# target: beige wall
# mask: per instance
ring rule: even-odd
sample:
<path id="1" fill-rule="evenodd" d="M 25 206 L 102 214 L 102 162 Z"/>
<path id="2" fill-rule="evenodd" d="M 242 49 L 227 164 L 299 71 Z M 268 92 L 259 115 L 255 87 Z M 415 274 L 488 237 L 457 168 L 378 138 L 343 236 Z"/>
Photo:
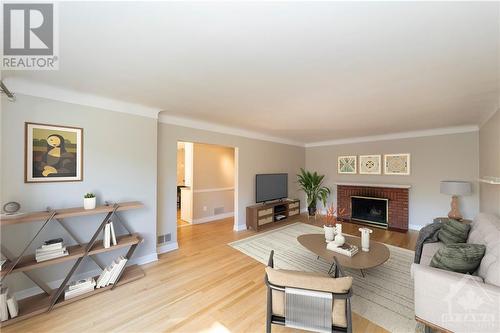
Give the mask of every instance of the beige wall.
<path id="1" fill-rule="evenodd" d="M 185 177 L 185 151 L 184 147 L 178 147 L 177 156 L 177 184 L 178 186 L 182 186 L 184 185 Z"/>
<path id="2" fill-rule="evenodd" d="M 480 177 L 488 176 L 500 177 L 500 111 L 498 111 L 480 128 L 479 135 L 480 167 Z M 495 214 L 500 217 L 500 185 L 496 185 L 481 183 L 480 186 L 480 208 L 482 212 L 485 212 Z"/>
<path id="3" fill-rule="evenodd" d="M 235 175 L 234 154 L 234 148 L 217 145 L 196 143 L 194 144 L 193 159 L 193 208 L 192 213 L 193 223 L 198 223 L 206 221 L 210 218 L 216 219 L 222 215 L 227 216 L 234 212 L 234 179 Z"/>
<path id="4" fill-rule="evenodd" d="M 158 160 L 158 181 L 158 230 L 159 234 L 172 233 L 172 240 L 176 240 L 176 208 L 175 204 L 176 160 L 177 141 L 181 141 L 214 144 L 238 148 L 239 162 L 238 178 L 239 194 L 238 201 L 239 211 L 238 218 L 240 226 L 245 225 L 245 207 L 255 203 L 255 174 L 260 173 L 273 173 L 284 172 L 289 174 L 289 196 L 294 199 L 299 197 L 295 180 L 295 175 L 305 163 L 305 149 L 300 147 L 246 138 L 242 137 L 183 127 L 169 124 L 159 123 Z"/>
<path id="5" fill-rule="evenodd" d="M 324 182 L 334 190 L 331 200 L 336 200 L 336 192 L 335 183 L 348 181 L 357 182 L 403 184 L 410 184 L 409 221 L 410 225 L 422 226 L 431 222 L 434 217 L 447 215 L 449 209 L 450 197 L 439 193 L 439 184 L 441 180 L 460 180 L 471 181 L 473 185 L 473 194 L 460 199 L 462 214 L 468 218 L 472 218 L 478 212 L 478 188 L 476 180 L 479 172 L 478 132 L 467 133 L 427 137 L 360 143 L 307 148 L 306 153 L 306 164 L 307 168 L 326 175 Z M 337 175 L 337 155 L 384 154 L 385 153 L 411 153 L 411 175 L 407 176 L 373 175 Z"/>

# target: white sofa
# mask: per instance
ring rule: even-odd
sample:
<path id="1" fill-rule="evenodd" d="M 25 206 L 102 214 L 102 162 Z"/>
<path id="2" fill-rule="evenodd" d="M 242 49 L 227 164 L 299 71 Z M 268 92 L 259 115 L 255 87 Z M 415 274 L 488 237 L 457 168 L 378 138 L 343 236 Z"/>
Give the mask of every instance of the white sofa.
<path id="1" fill-rule="evenodd" d="M 428 266 L 435 252 L 444 245 L 440 242 L 424 244 L 420 264 L 412 264 L 412 270 L 414 281 L 415 314 L 418 321 L 426 324 L 426 332 L 429 327 L 454 332 L 500 332 L 500 220 L 492 215 L 481 213 L 473 220 L 467 242 L 475 244 L 483 244 L 487 247 L 485 254 L 477 271 L 472 275 L 461 274 L 435 268 Z"/>

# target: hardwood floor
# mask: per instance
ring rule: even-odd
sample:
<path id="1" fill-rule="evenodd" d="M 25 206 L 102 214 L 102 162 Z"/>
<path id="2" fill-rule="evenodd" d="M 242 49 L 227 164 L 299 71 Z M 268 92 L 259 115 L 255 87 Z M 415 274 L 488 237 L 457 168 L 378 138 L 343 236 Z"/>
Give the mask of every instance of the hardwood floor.
<path id="1" fill-rule="evenodd" d="M 146 278 L 118 287 L 113 292 L 105 292 L 54 310 L 49 312 L 1 329 L 3 333 L 20 332 L 219 332 L 265 332 L 265 316 L 266 294 L 263 281 L 264 273 L 264 265 L 228 246 L 228 242 L 254 235 L 252 231 L 232 232 L 233 219 L 226 219 L 216 222 L 178 228 L 179 250 L 160 255 L 160 261 L 142 266 L 146 273 Z M 413 250 L 418 233 L 414 232 L 401 233 L 375 229 L 372 235 L 373 239 Z M 387 332 L 375 324 L 355 314 L 353 318 L 354 332 Z M 343 229 L 346 233 L 358 235 L 358 225 L 344 223 Z M 300 216 L 287 224 L 300 220 L 306 223 L 322 225 L 321 221 Z M 273 325 L 273 332 L 297 332 L 299 331 Z"/>

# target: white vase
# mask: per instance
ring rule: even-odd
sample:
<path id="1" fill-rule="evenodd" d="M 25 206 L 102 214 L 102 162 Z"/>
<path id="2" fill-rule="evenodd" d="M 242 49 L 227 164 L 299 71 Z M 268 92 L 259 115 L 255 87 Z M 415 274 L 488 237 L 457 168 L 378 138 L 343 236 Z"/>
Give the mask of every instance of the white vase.
<path id="1" fill-rule="evenodd" d="M 329 242 L 334 240 L 335 234 L 335 227 L 331 226 L 328 226 L 324 225 L 325 238 L 326 242 Z"/>
<path id="2" fill-rule="evenodd" d="M 370 239 L 370 235 L 372 232 L 372 230 L 368 228 L 359 228 L 359 230 L 361 233 L 361 241 L 362 251 L 367 252 L 369 251 Z"/>
<path id="3" fill-rule="evenodd" d="M 96 197 L 92 197 L 94 198 L 84 198 L 84 209 L 87 210 L 95 209 L 96 207 Z"/>
<path id="4" fill-rule="evenodd" d="M 342 246 L 345 242 L 345 238 L 342 233 L 342 224 L 338 223 L 337 225 L 336 223 L 336 230 L 335 232 L 336 234 L 334 242 L 337 246 Z"/>

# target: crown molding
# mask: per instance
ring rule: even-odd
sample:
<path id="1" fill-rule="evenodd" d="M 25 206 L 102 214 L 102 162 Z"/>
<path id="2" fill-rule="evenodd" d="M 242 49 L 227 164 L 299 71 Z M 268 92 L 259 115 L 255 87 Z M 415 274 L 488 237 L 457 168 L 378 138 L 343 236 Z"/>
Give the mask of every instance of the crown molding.
<path id="1" fill-rule="evenodd" d="M 305 147 L 304 143 L 264 134 L 239 128 L 226 126 L 210 122 L 197 120 L 164 114 L 159 114 L 159 122 L 167 124 L 203 130 L 224 134 L 231 135 L 272 142 L 302 147 Z"/>
<path id="2" fill-rule="evenodd" d="M 390 140 L 412 138 L 445 135 L 463 133 L 479 131 L 478 125 L 467 125 L 465 126 L 450 127 L 431 129 L 427 130 L 403 132 L 388 134 L 371 136 L 359 137 L 317 142 L 310 143 L 306 143 L 304 147 L 314 147 L 349 144 L 354 143 L 370 142 Z"/>
<path id="3" fill-rule="evenodd" d="M 10 77 L 3 80 L 13 93 L 18 94 L 32 96 L 59 101 L 69 103 L 94 107 L 107 110 L 140 116 L 157 119 L 161 109 L 146 106 L 139 104 L 131 103 L 92 94 L 85 93 L 74 90 L 53 86 L 29 80 L 22 79 L 14 77 Z"/>

